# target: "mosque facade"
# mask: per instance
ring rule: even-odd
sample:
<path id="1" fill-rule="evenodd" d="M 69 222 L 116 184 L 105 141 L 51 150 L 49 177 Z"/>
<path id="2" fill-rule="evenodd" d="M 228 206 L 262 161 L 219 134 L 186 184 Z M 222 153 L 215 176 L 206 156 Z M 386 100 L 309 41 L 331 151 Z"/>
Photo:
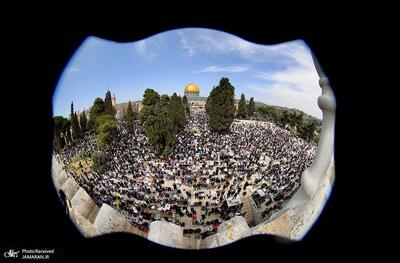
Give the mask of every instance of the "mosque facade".
<path id="1" fill-rule="evenodd" d="M 200 94 L 200 89 L 197 85 L 193 83 L 190 83 L 185 86 L 184 90 L 184 94 L 187 98 L 189 103 L 189 106 L 192 111 L 197 112 L 205 111 L 205 106 L 207 99 L 207 97 L 201 97 Z M 116 110 L 116 117 L 117 119 L 121 119 L 123 118 L 123 114 L 126 110 L 127 106 L 127 103 L 117 104 L 117 100 L 115 94 L 113 94 L 112 99 L 112 103 Z M 143 106 L 140 99 L 137 101 L 131 101 L 132 106 L 134 111 L 135 111 L 139 112 L 142 108 Z M 88 114 L 86 115 L 90 114 L 88 109 L 88 111 L 84 113 Z"/>
<path id="2" fill-rule="evenodd" d="M 184 96 L 185 94 L 188 100 L 190 109 L 195 112 L 205 111 L 205 106 L 207 98 L 208 97 L 201 97 L 200 94 L 200 89 L 197 85 L 193 83 L 190 83 L 185 87 L 184 92 Z"/>

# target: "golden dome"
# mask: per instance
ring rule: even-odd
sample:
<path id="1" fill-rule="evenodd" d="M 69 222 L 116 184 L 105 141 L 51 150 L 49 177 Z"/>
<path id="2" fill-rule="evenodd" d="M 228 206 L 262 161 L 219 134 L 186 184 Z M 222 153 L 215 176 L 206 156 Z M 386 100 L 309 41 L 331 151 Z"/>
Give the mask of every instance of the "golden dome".
<path id="1" fill-rule="evenodd" d="M 191 84 L 188 84 L 185 88 L 184 92 L 187 93 L 198 93 L 200 92 L 199 87 L 195 84 L 193 83 L 189 83 Z"/>

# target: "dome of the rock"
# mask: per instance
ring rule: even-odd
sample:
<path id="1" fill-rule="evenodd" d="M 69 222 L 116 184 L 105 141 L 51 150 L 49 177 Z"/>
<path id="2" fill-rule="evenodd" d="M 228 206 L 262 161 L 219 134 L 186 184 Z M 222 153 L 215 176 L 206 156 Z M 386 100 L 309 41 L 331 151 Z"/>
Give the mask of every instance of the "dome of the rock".
<path id="1" fill-rule="evenodd" d="M 184 90 L 185 95 L 190 96 L 198 96 L 200 92 L 200 91 L 199 87 L 195 84 L 193 83 L 191 83 L 187 85 Z"/>

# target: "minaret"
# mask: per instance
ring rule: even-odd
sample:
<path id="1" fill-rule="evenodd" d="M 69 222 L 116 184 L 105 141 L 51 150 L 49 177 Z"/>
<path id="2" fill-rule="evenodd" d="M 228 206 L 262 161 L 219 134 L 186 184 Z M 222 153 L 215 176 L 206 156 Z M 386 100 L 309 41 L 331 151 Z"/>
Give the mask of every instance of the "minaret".
<path id="1" fill-rule="evenodd" d="M 114 93 L 112 96 L 112 104 L 115 108 L 116 106 L 116 97 Z"/>
<path id="2" fill-rule="evenodd" d="M 120 114 L 120 110 L 117 108 L 116 101 L 116 97 L 114 93 L 112 96 L 112 105 L 115 111 L 115 116 L 118 120 L 119 119 L 121 118 Z"/>

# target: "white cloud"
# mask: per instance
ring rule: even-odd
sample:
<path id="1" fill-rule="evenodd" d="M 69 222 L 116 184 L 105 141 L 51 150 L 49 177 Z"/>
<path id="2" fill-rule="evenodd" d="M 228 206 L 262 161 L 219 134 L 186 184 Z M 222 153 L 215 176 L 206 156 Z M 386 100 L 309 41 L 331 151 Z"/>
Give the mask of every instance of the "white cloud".
<path id="1" fill-rule="evenodd" d="M 159 55 L 161 48 L 165 45 L 161 37 L 157 37 L 155 38 L 147 39 L 134 43 L 134 48 L 136 52 L 136 53 L 146 58 L 150 61 L 152 61 Z"/>
<path id="2" fill-rule="evenodd" d="M 195 71 L 195 73 L 215 72 L 229 72 L 233 73 L 240 72 L 248 71 L 250 67 L 248 66 L 250 65 L 245 65 L 227 66 L 223 67 L 217 66 L 211 65 L 213 66 L 209 66 L 201 70 Z"/>
<path id="3" fill-rule="evenodd" d="M 262 85 L 249 85 L 248 88 L 264 94 L 269 99 L 271 104 L 274 104 L 299 109 L 309 114 L 319 118 L 322 118 L 322 113 L 318 106 L 317 101 L 318 98 L 321 94 L 321 89 L 319 85 L 319 77 L 316 71 L 310 52 L 304 47 L 297 47 L 285 50 L 285 54 L 292 57 L 297 61 L 297 64 L 280 71 L 270 72 L 260 72 L 255 75 L 255 77 L 265 80 L 266 83 Z"/>
<path id="4" fill-rule="evenodd" d="M 178 31 L 180 42 L 183 50 L 188 57 L 192 57 L 206 53 L 236 55 L 250 63 L 263 63 L 272 69 L 266 72 L 257 72 L 253 75 L 258 79 L 262 79 L 264 83 L 253 85 L 248 85 L 247 88 L 251 89 L 261 94 L 264 94 L 265 102 L 276 105 L 299 109 L 311 115 L 321 118 L 322 113 L 317 104 L 318 96 L 322 93 L 318 83 L 319 78 L 317 73 L 309 50 L 303 41 L 294 41 L 281 44 L 268 46 L 255 44 L 226 33 L 213 30 L 203 29 L 186 29 Z M 236 66 L 228 67 L 221 67 L 213 65 L 195 72 L 220 72 L 225 71 L 236 72 L 245 71 L 245 67 L 241 68 Z"/>
<path id="5" fill-rule="evenodd" d="M 68 69 L 67 72 L 69 74 L 75 73 L 80 71 L 80 69 L 76 67 L 72 67 Z"/>
<path id="6" fill-rule="evenodd" d="M 195 47 L 189 41 L 186 37 L 184 33 L 180 31 L 177 32 L 180 37 L 180 41 L 183 49 L 187 54 L 190 57 L 194 56 L 196 52 Z"/>
<path id="7" fill-rule="evenodd" d="M 230 34 L 218 31 L 206 29 L 184 29 L 177 32 L 180 39 L 181 46 L 187 56 L 192 57 L 203 52 L 207 53 L 235 54 L 244 59 L 254 63 L 263 62 L 267 62 L 271 63 L 278 62 L 280 63 L 293 62 L 294 56 L 305 47 L 298 41 L 294 41 L 281 44 L 268 46 L 264 45 L 259 45 L 252 43 Z"/>
<path id="8" fill-rule="evenodd" d="M 298 66 L 274 73 L 261 73 L 255 76 L 259 78 L 266 80 L 267 83 L 262 85 L 249 85 L 248 88 L 266 95 L 265 98 L 268 99 L 271 104 L 299 109 L 310 115 L 320 118 L 322 117 L 322 113 L 317 104 L 317 100 L 321 93 L 321 89 L 318 83 L 319 78 L 316 71 L 302 66 Z"/>

